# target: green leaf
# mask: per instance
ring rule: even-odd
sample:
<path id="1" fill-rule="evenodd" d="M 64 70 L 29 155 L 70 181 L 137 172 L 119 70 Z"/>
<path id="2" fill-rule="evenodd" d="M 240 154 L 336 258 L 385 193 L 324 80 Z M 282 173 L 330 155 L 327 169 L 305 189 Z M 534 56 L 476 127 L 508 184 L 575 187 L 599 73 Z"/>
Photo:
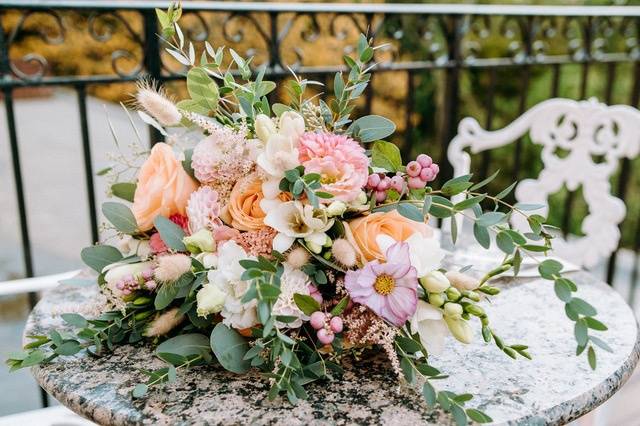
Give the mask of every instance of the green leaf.
<path id="1" fill-rule="evenodd" d="M 395 124 L 390 120 L 384 117 L 376 115 L 368 115 L 355 120 L 349 128 L 357 139 L 364 143 L 370 142 L 382 139 L 392 134 L 396 128 Z"/>
<path id="2" fill-rule="evenodd" d="M 570 302 L 572 298 L 571 292 L 571 288 L 567 285 L 565 281 L 560 279 L 554 281 L 554 290 L 557 297 L 561 300 L 566 303 Z"/>
<path id="3" fill-rule="evenodd" d="M 459 176 L 448 181 L 442 186 L 441 191 L 444 195 L 451 196 L 459 194 L 473 185 L 470 181 L 472 175 L 465 175 L 463 176 Z"/>
<path id="4" fill-rule="evenodd" d="M 182 228 L 170 220 L 163 216 L 157 216 L 154 221 L 154 225 L 160 234 L 160 236 L 163 241 L 168 247 L 177 251 L 186 251 L 186 248 L 183 242 L 183 239 L 186 235 Z"/>
<path id="5" fill-rule="evenodd" d="M 474 223 L 473 230 L 474 236 L 477 242 L 485 249 L 489 249 L 491 242 L 490 234 L 486 228 L 480 226 L 476 223 Z"/>
<path id="6" fill-rule="evenodd" d="M 546 259 L 537 267 L 541 276 L 546 279 L 555 279 L 555 276 L 561 272 L 563 268 L 562 263 L 552 259 Z"/>
<path id="7" fill-rule="evenodd" d="M 515 246 L 513 241 L 511 237 L 507 232 L 502 231 L 497 234 L 496 239 L 496 244 L 503 252 L 507 254 L 511 254 L 515 250 Z"/>
<path id="8" fill-rule="evenodd" d="M 349 296 L 344 296 L 335 307 L 331 310 L 330 314 L 333 316 L 339 316 L 345 310 L 348 305 L 349 301 Z"/>
<path id="9" fill-rule="evenodd" d="M 393 143 L 378 140 L 373 145 L 371 155 L 371 165 L 375 167 L 379 167 L 392 172 L 397 172 L 402 166 L 402 161 L 399 148 Z"/>
<path id="10" fill-rule="evenodd" d="M 608 330 L 608 327 L 604 324 L 598 320 L 592 317 L 587 317 L 585 318 L 584 319 L 588 327 L 595 330 L 600 331 L 604 331 Z"/>
<path id="11" fill-rule="evenodd" d="M 88 324 L 87 320 L 81 315 L 76 313 L 66 313 L 61 315 L 62 319 L 67 323 L 75 327 L 79 328 L 83 328 L 87 326 Z"/>
<path id="12" fill-rule="evenodd" d="M 424 199 L 422 211 L 423 216 L 427 216 L 429 213 L 431 207 L 432 201 L 432 197 L 428 195 L 424 197 Z"/>
<path id="13" fill-rule="evenodd" d="M 586 316 L 595 316 L 597 313 L 596 309 L 590 304 L 584 300 L 579 298 L 573 298 L 569 304 L 574 311 L 579 314 Z"/>
<path id="14" fill-rule="evenodd" d="M 604 341 L 596 336 L 590 336 L 590 341 L 598 346 L 602 349 L 608 352 L 613 353 L 613 349 Z"/>
<path id="15" fill-rule="evenodd" d="M 155 298 L 154 303 L 156 310 L 161 310 L 165 308 L 170 305 L 177 296 L 179 291 L 180 291 L 180 287 L 174 284 L 163 284 L 158 291 Z"/>
<path id="16" fill-rule="evenodd" d="M 518 182 L 516 181 L 502 191 L 497 195 L 494 198 L 501 199 L 507 196 L 514 188 L 517 184 Z"/>
<path id="17" fill-rule="evenodd" d="M 193 178 L 195 181 L 196 179 L 194 170 L 192 167 L 192 162 L 193 148 L 189 148 L 184 150 L 184 155 L 185 157 L 182 163 L 183 168 L 187 174 Z"/>
<path id="18" fill-rule="evenodd" d="M 422 393 L 425 400 L 427 404 L 431 407 L 435 406 L 436 400 L 436 393 L 433 387 L 429 382 L 425 382 L 422 389 Z"/>
<path id="19" fill-rule="evenodd" d="M 397 211 L 403 216 L 414 221 L 419 222 L 424 222 L 424 217 L 420 209 L 416 206 L 412 204 L 404 203 L 400 203 L 397 207 Z"/>
<path id="20" fill-rule="evenodd" d="M 450 408 L 457 426 L 464 426 L 468 425 L 467 416 L 464 410 L 461 406 L 456 404 L 452 404 Z"/>
<path id="21" fill-rule="evenodd" d="M 137 186 L 135 183 L 125 182 L 116 183 L 111 186 L 111 190 L 114 196 L 133 203 L 135 191 Z"/>
<path id="22" fill-rule="evenodd" d="M 489 423 L 493 422 L 493 419 L 489 416 L 483 412 L 479 410 L 471 408 L 470 408 L 466 410 L 466 412 L 469 418 L 476 422 L 481 423 Z"/>
<path id="23" fill-rule="evenodd" d="M 207 355 L 209 355 L 211 350 L 210 345 L 209 338 L 202 334 L 193 333 L 175 336 L 165 341 L 158 345 L 155 351 L 156 354 L 166 353 L 178 355 L 185 357 L 196 355 L 199 355 L 206 359 Z"/>
<path id="24" fill-rule="evenodd" d="M 219 322 L 213 330 L 210 337 L 210 345 L 213 352 L 220 364 L 229 371 L 239 374 L 245 373 L 250 367 L 250 361 L 243 359 L 249 348 L 248 344 L 242 336 L 234 330 Z"/>
<path id="25" fill-rule="evenodd" d="M 574 329 L 575 338 L 579 346 L 585 346 L 588 341 L 588 328 L 585 321 L 581 319 L 576 322 Z"/>
<path id="26" fill-rule="evenodd" d="M 501 170 L 497 170 L 496 172 L 487 178 L 469 188 L 470 191 L 475 191 L 485 186 L 491 182 L 496 178 L 500 171 Z"/>
<path id="27" fill-rule="evenodd" d="M 395 340 L 400 347 L 407 353 L 412 354 L 422 350 L 422 346 L 417 342 L 413 339 L 401 336 L 397 336 Z"/>
<path id="28" fill-rule="evenodd" d="M 123 204 L 115 202 L 106 202 L 102 204 L 102 211 L 105 217 L 115 226 L 117 230 L 130 235 L 136 233 L 138 228 L 137 223 L 133 214 L 129 208 Z"/>
<path id="29" fill-rule="evenodd" d="M 594 350 L 593 346 L 589 346 L 588 351 L 588 361 L 590 366 L 592 370 L 595 370 L 596 368 L 597 363 L 595 350 Z"/>
<path id="30" fill-rule="evenodd" d="M 74 340 L 70 340 L 65 342 L 61 345 L 55 348 L 55 353 L 62 356 L 70 356 L 78 353 L 81 349 L 80 343 Z"/>
<path id="31" fill-rule="evenodd" d="M 312 297 L 307 295 L 296 293 L 294 295 L 294 301 L 300 310 L 306 315 L 310 315 L 314 312 L 321 310 L 320 304 Z"/>
<path id="32" fill-rule="evenodd" d="M 48 357 L 41 349 L 37 349 L 30 352 L 28 356 L 22 360 L 20 367 L 23 368 L 30 367 L 41 363 Z"/>
<path id="33" fill-rule="evenodd" d="M 123 257 L 119 250 L 114 247 L 106 245 L 97 245 L 84 248 L 81 252 L 81 258 L 85 264 L 100 274 L 105 267 L 121 260 Z"/>
<path id="34" fill-rule="evenodd" d="M 475 205 L 483 201 L 486 197 L 487 196 L 483 194 L 483 195 L 474 196 L 466 199 L 456 204 L 455 205 L 454 207 L 456 211 L 462 211 Z"/>
<path id="35" fill-rule="evenodd" d="M 132 394 L 133 398 L 140 398 L 147 394 L 148 388 L 147 384 L 140 383 L 136 385 L 132 391 Z"/>
<path id="36" fill-rule="evenodd" d="M 200 105 L 210 111 L 216 111 L 218 107 L 219 93 L 217 85 L 207 73 L 204 69 L 198 67 L 194 67 L 187 73 L 187 88 L 192 99 Z"/>
<path id="37" fill-rule="evenodd" d="M 506 214 L 501 212 L 486 212 L 480 216 L 476 222 L 477 226 L 486 227 L 493 226 L 498 224 L 502 222 L 506 218 Z"/>
<path id="38" fill-rule="evenodd" d="M 201 103 L 195 100 L 191 99 L 186 99 L 178 102 L 176 105 L 178 109 L 183 111 L 196 113 L 201 115 L 205 115 L 205 116 L 209 113 L 209 109 L 201 104 Z"/>
<path id="39" fill-rule="evenodd" d="M 545 205 L 541 204 L 535 204 L 519 203 L 514 204 L 514 208 L 519 210 L 526 211 L 538 210 L 546 207 Z"/>

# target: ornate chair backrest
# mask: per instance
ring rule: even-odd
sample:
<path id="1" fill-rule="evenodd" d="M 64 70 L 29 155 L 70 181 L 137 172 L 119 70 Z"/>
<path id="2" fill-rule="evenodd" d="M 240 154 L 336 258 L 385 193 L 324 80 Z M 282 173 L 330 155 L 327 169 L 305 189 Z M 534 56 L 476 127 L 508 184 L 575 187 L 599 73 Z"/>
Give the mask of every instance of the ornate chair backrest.
<path id="1" fill-rule="evenodd" d="M 593 99 L 582 101 L 556 98 L 537 104 L 505 128 L 494 131 L 485 131 L 474 118 L 465 118 L 460 122 L 457 135 L 448 148 L 448 158 L 454 169 L 455 177 L 470 173 L 470 157 L 465 148 L 473 154 L 510 144 L 529 132 L 532 143 L 542 146 L 542 161 L 544 167 L 537 178 L 522 180 L 515 189 L 515 198 L 520 202 L 539 204 L 546 206 L 535 212 L 546 216 L 548 212 L 548 198 L 564 186 L 570 191 L 575 191 L 581 186 L 589 212 L 582 222 L 583 236 L 564 240 L 559 238 L 553 241 L 555 254 L 583 267 L 589 268 L 595 266 L 601 258 L 608 256 L 617 248 L 620 236 L 619 226 L 627 211 L 622 200 L 612 195 L 610 180 L 621 159 L 636 157 L 640 148 L 640 110 L 624 105 L 608 106 Z M 529 229 L 525 219 L 513 214 L 513 224 L 520 229 Z M 559 156 L 557 151 L 563 151 L 567 155 Z"/>

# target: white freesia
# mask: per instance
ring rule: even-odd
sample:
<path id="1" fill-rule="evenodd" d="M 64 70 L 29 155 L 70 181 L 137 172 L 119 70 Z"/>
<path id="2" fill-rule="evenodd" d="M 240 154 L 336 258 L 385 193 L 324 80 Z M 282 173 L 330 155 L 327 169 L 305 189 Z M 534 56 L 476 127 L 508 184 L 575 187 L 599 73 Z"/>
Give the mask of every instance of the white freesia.
<path id="1" fill-rule="evenodd" d="M 256 133 L 264 145 L 264 150 L 257 156 L 257 162 L 264 172 L 275 179 L 280 179 L 284 176 L 284 172 L 297 167 L 300 163 L 298 157 L 298 139 L 305 130 L 304 119 L 300 114 L 292 111 L 286 111 L 280 117 L 277 131 L 274 125 L 270 118 L 262 114 L 258 115 L 256 119 Z"/>
<path id="2" fill-rule="evenodd" d="M 422 286 L 427 292 L 432 293 L 440 293 L 446 290 L 450 287 L 450 283 L 446 276 L 440 271 L 434 270 L 421 277 L 419 281 Z"/>
<path id="3" fill-rule="evenodd" d="M 446 254 L 446 252 L 440 247 L 440 243 L 438 239 L 433 237 L 425 237 L 419 233 L 414 233 L 404 242 L 409 245 L 410 261 L 411 265 L 416 269 L 418 278 L 425 276 L 426 274 L 439 268 Z M 386 252 L 387 249 L 396 242 L 393 238 L 386 234 L 381 234 L 376 237 L 376 241 L 382 252 Z"/>
<path id="4" fill-rule="evenodd" d="M 416 311 L 410 321 L 410 328 L 413 333 L 418 333 L 422 345 L 428 350 L 430 354 L 440 354 L 444 346 L 445 337 L 448 335 L 448 328 L 441 310 L 432 306 L 423 300 L 419 300 Z"/>
<path id="5" fill-rule="evenodd" d="M 244 269 L 238 262 L 244 259 L 256 259 L 247 255 L 243 248 L 233 241 L 227 241 L 218 248 L 218 269 L 209 271 L 207 276 L 210 284 L 218 287 L 225 295 L 224 305 L 221 310 L 221 314 L 225 325 L 238 329 L 246 329 L 258 323 L 256 309 L 257 302 L 255 299 L 247 303 L 243 303 L 241 300 L 249 287 L 249 283 L 240 279 Z"/>
<path id="6" fill-rule="evenodd" d="M 308 239 L 313 242 L 319 241 L 322 246 L 326 241 L 326 236 L 325 232 L 333 225 L 334 220 L 328 218 L 325 210 L 319 209 L 315 209 L 310 205 L 305 205 L 298 201 L 290 201 L 282 203 L 275 207 L 266 214 L 264 221 L 265 224 L 275 229 L 278 233 L 274 239 L 273 244 L 273 248 L 278 251 L 283 252 L 290 248 L 296 238 L 303 238 Z"/>

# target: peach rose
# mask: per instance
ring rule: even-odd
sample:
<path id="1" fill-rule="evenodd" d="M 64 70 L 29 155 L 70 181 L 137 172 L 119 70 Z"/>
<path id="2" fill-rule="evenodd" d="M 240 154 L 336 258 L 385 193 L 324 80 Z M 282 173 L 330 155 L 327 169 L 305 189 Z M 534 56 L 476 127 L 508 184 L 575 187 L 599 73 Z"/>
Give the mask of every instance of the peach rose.
<path id="1" fill-rule="evenodd" d="M 152 148 L 150 156 L 141 167 L 138 177 L 137 187 L 135 192 L 132 210 L 140 230 L 145 231 L 153 228 L 153 221 L 159 215 L 168 217 L 174 214 L 185 215 L 185 211 L 190 194 L 198 188 L 197 184 L 184 170 L 181 163 L 175 156 L 171 147 L 164 143 L 158 143 Z"/>
<path id="2" fill-rule="evenodd" d="M 260 202 L 264 197 L 262 191 L 262 182 L 255 174 L 244 177 L 237 182 L 232 190 L 228 204 L 224 207 L 221 216 L 224 222 L 236 229 L 243 231 L 257 230 L 265 227 L 264 222 L 264 218 L 266 215 L 260 206 Z"/>
<path id="3" fill-rule="evenodd" d="M 366 261 L 379 260 L 384 261 L 384 255 L 381 251 L 376 241 L 377 236 L 381 234 L 388 235 L 397 241 L 404 241 L 417 232 L 426 237 L 430 237 L 433 232 L 427 224 L 414 221 L 399 214 L 396 210 L 386 212 L 378 212 L 352 220 L 349 224 L 353 239 Z"/>

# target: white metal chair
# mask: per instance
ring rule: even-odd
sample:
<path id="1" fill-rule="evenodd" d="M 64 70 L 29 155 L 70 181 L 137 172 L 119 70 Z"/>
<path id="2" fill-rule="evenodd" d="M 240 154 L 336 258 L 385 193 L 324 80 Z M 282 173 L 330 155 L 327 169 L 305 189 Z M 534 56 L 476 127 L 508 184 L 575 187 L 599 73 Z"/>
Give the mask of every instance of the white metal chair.
<path id="1" fill-rule="evenodd" d="M 68 426 L 87 426 L 95 424 L 79 416 L 63 406 L 55 406 L 41 409 L 33 410 L 21 413 L 0 417 L 0 426 L 12 426 L 16 425 L 27 426 L 59 426 L 63 425 Z M 82 271 L 76 270 L 59 274 L 0 282 L 0 297 L 41 291 L 56 287 L 60 281 L 77 276 Z"/>
<path id="2" fill-rule="evenodd" d="M 542 146 L 542 160 L 544 167 L 537 178 L 522 180 L 515 189 L 516 201 L 545 205 L 537 212 L 545 216 L 548 212 L 548 197 L 565 186 L 572 192 L 581 186 L 589 212 L 582 222 L 583 236 L 566 240 L 559 238 L 553 241 L 555 254 L 580 266 L 590 268 L 609 255 L 617 248 L 620 237 L 619 225 L 625 217 L 626 208 L 622 200 L 611 194 L 610 179 L 622 158 L 634 158 L 640 149 L 640 110 L 624 105 L 608 106 L 593 99 L 583 101 L 555 98 L 537 104 L 505 128 L 494 131 L 484 130 L 474 118 L 465 118 L 459 124 L 458 133 L 448 148 L 448 158 L 454 169 L 454 176 L 469 174 L 471 157 L 464 149 L 469 149 L 473 154 L 511 144 L 528 132 L 533 143 Z M 524 218 L 514 215 L 512 224 L 521 229 L 529 229 Z M 559 156 L 557 151 L 563 151 L 567 155 Z"/>

